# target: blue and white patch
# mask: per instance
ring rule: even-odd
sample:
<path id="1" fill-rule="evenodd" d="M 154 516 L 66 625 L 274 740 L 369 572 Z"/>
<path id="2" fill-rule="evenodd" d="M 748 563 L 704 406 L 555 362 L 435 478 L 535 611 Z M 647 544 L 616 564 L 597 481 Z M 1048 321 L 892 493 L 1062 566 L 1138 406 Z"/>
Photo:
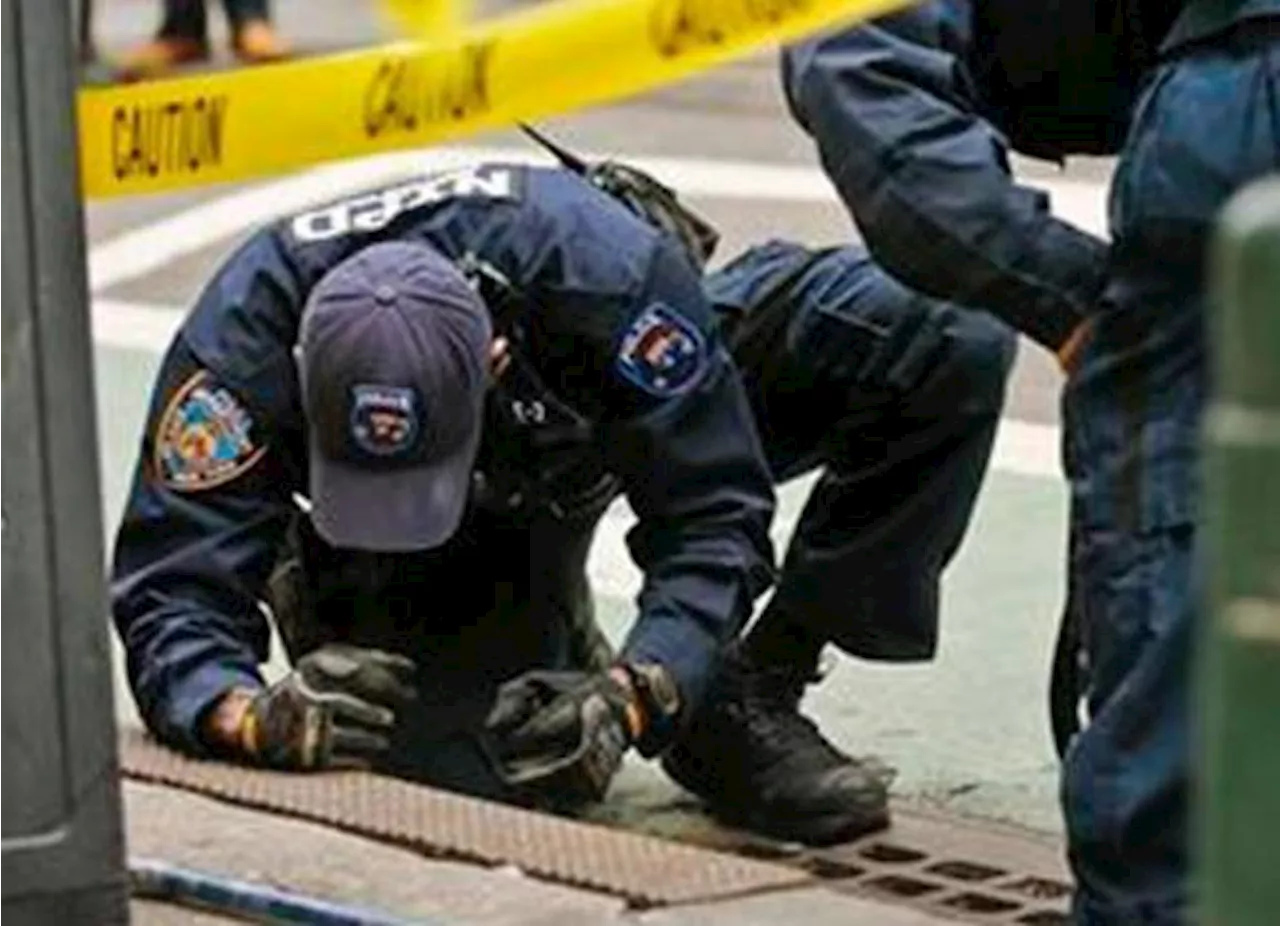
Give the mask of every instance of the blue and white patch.
<path id="1" fill-rule="evenodd" d="M 420 403 L 416 392 L 413 388 L 378 385 L 355 385 L 352 390 L 352 405 L 350 415 L 350 434 L 356 445 L 369 454 L 380 457 L 392 457 L 409 454 L 414 450 L 421 430 Z"/>
<path id="2" fill-rule="evenodd" d="M 190 492 L 208 489 L 229 482 L 252 468 L 267 451 L 253 439 L 253 419 L 237 398 L 226 388 L 216 384 L 209 372 L 201 370 L 186 380 L 171 397 L 158 424 L 154 446 L 155 471 L 163 484 L 176 491 Z"/>
<path id="3" fill-rule="evenodd" d="M 656 304 L 648 307 L 635 319 L 622 337 L 615 364 L 624 378 L 649 394 L 662 398 L 678 395 L 698 378 L 706 364 L 706 348 L 704 336 L 697 327 L 667 305 Z"/>

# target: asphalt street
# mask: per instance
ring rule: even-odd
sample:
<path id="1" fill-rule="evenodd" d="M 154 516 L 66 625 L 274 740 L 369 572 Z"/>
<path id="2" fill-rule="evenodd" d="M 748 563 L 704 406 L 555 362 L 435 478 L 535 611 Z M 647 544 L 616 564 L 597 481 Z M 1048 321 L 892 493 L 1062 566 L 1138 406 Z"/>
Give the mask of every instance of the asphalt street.
<path id="1" fill-rule="evenodd" d="M 805 706 L 838 744 L 854 753 L 876 753 L 898 769 L 897 798 L 1056 831 L 1056 762 L 1049 737 L 1046 704 L 1047 672 L 1063 591 L 1065 499 L 1057 458 L 1058 372 L 1044 352 L 1027 342 L 1021 347 L 993 467 L 966 542 L 946 577 L 943 636 L 937 660 L 925 665 L 869 665 L 836 655 L 828 679 L 811 690 Z M 338 164 L 267 182 L 202 189 L 171 195 L 89 203 L 86 212 L 94 306 L 95 356 L 105 524 L 108 546 L 127 489 L 152 376 L 172 329 L 214 266 L 256 223 L 316 201 L 445 161 L 474 159 L 499 149 L 521 158 L 540 156 L 521 135 L 505 132 L 471 138 L 446 148 Z M 584 151 L 630 156 L 660 171 L 724 231 L 720 261 L 753 243 L 777 236 L 816 244 L 850 240 L 855 230 L 819 172 L 811 145 L 783 110 L 772 56 L 766 55 L 660 92 L 542 124 L 563 141 Z M 283 32 L 306 54 L 385 39 L 372 5 L 329 0 L 283 0 L 275 5 Z M 1056 211 L 1101 234 L 1108 163 L 1090 161 L 1059 167 L 1017 161 L 1017 175 L 1049 193 Z M 619 639 L 633 616 L 632 596 L 639 583 L 621 540 L 631 515 L 619 504 L 602 525 L 591 567 L 609 634 Z M 156 2 L 115 0 L 97 4 L 95 28 L 102 52 L 115 54 L 149 33 L 160 14 Z M 629 806 L 662 810 L 676 794 L 656 768 L 636 762 L 617 787 Z M 775 532 L 782 550 L 809 483 L 807 477 L 785 488 Z M 123 683 L 116 687 L 121 722 L 136 722 L 131 700 Z M 219 7 L 212 6 L 216 42 L 223 34 Z"/>

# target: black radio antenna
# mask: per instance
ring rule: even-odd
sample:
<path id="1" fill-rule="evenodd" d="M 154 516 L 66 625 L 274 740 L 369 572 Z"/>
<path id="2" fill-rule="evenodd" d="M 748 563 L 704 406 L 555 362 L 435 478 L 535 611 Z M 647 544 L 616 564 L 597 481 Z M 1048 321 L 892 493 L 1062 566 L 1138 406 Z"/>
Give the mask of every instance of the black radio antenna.
<path id="1" fill-rule="evenodd" d="M 525 123 L 518 123 L 520 129 L 557 158 L 563 166 L 572 170 L 581 175 L 585 175 L 589 168 L 587 163 L 540 132 Z"/>

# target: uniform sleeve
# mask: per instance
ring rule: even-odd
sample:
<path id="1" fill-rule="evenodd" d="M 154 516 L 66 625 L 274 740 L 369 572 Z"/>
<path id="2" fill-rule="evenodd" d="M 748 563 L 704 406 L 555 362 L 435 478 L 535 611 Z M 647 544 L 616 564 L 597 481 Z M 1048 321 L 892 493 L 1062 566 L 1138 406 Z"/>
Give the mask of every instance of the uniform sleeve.
<path id="1" fill-rule="evenodd" d="M 906 284 L 930 295 L 988 309 L 1048 348 L 1056 350 L 1093 306 L 1105 272 L 1106 243 L 1053 217 L 1046 194 L 1014 183 L 1008 167 L 1004 140 L 966 98 L 962 65 L 947 49 L 969 25 L 949 17 L 947 3 L 927 2 L 868 24 L 797 45 L 783 53 L 783 80 L 791 113 L 814 140 L 822 163 L 877 261 Z"/>
<path id="2" fill-rule="evenodd" d="M 623 647 L 624 659 L 659 662 L 673 674 L 686 705 L 700 701 L 718 648 L 738 633 L 749 618 L 754 601 L 775 581 L 774 554 L 769 532 L 775 502 L 772 481 L 741 380 L 724 347 L 718 342 L 696 274 L 674 249 L 663 246 L 656 253 L 638 310 L 615 339 L 606 392 L 613 422 L 605 435 L 612 471 L 619 475 L 638 521 L 627 537 L 630 554 L 644 575 L 637 620 Z"/>
<path id="3" fill-rule="evenodd" d="M 197 732 L 204 713 L 229 687 L 262 685 L 258 667 L 268 656 L 269 627 L 258 605 L 291 512 L 295 475 L 287 469 L 277 427 L 279 403 L 288 401 L 288 381 L 278 364 L 252 362 L 232 375 L 213 370 L 199 353 L 203 311 L 211 300 L 235 300 L 235 311 L 217 313 L 223 324 L 236 325 L 235 336 L 257 345 L 263 335 L 235 322 L 237 311 L 251 314 L 263 328 L 270 328 L 281 281 L 268 271 L 244 276 L 242 286 L 235 285 L 235 273 L 223 274 L 208 290 L 164 358 L 154 390 L 128 497 L 113 549 L 111 600 L 113 620 L 125 650 L 128 678 L 144 722 L 163 741 L 197 754 L 204 751 Z"/>

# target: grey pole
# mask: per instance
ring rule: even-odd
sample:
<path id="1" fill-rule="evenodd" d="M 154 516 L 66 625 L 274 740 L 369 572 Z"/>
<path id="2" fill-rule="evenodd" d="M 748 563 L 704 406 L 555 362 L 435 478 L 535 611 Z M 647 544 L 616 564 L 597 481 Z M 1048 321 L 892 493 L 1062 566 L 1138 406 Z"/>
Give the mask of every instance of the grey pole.
<path id="1" fill-rule="evenodd" d="M 104 558 L 85 257 L 74 122 L 74 34 L 67 0 L 4 0 L 3 7 L 3 129 L 3 238 L 2 351 L 3 356 L 2 611 L 3 729 L 3 918 L 6 926 L 30 923 L 125 923 L 128 918 L 104 573 Z"/>

